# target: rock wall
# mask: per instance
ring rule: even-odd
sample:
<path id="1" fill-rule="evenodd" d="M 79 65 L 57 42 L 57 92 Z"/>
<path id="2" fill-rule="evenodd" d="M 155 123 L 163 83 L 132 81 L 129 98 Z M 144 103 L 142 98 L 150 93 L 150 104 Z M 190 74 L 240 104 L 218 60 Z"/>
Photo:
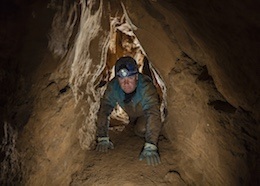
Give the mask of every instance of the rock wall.
<path id="1" fill-rule="evenodd" d="M 183 153 L 180 157 L 180 168 L 188 181 L 192 177 L 190 184 L 194 184 L 193 179 L 200 180 L 204 184 L 241 184 L 248 183 L 255 178 L 254 173 L 258 167 L 248 162 L 258 153 L 257 130 L 259 115 L 259 87 L 256 78 L 259 55 L 254 55 L 254 50 L 258 48 L 258 41 L 256 34 L 256 20 L 260 20 L 253 3 L 236 2 L 236 4 L 221 2 L 214 3 L 203 1 L 197 1 L 192 3 L 172 1 L 146 1 L 140 2 L 126 1 L 126 6 L 132 23 L 137 27 L 136 34 L 149 59 L 158 70 L 166 83 L 167 91 L 167 101 L 169 114 L 165 126 L 166 132 L 176 148 Z M 240 121 L 240 114 L 247 117 L 246 122 Z M 249 9 L 253 15 L 248 16 L 243 13 Z M 241 174 L 237 172 L 238 167 L 243 167 Z M 254 127 L 255 132 L 246 135 Z M 252 56 L 246 61 L 244 55 Z M 228 162 L 232 162 L 232 166 L 227 166 Z M 227 132 L 230 128 L 233 128 L 231 133 Z M 249 66 L 252 66 L 250 74 Z M 250 150 L 246 147 L 250 145 Z M 253 36 L 256 40 L 252 41 Z M 234 140 L 225 141 L 234 138 Z M 249 45 L 252 50 L 248 49 Z"/>
<path id="2" fill-rule="evenodd" d="M 95 115 L 100 97 L 105 87 L 98 89 L 106 65 L 111 66 L 113 57 L 107 55 L 110 28 L 109 25 L 110 17 L 122 16 L 124 12 L 149 61 L 165 83 L 167 108 L 168 112 L 162 134 L 171 141 L 170 149 L 164 151 L 169 152 L 172 164 L 165 160 L 162 165 L 175 168 L 168 172 L 177 172 L 179 182 L 191 185 L 248 185 L 260 182 L 257 176 L 259 149 L 259 85 L 257 81 L 259 55 L 256 51 L 259 47 L 259 37 L 256 33 L 259 29 L 259 17 L 256 9 L 258 2 L 250 2 L 238 1 L 234 4 L 224 1 L 213 2 L 198 0 L 193 2 L 152 0 L 139 1 L 125 0 L 121 2 L 117 1 L 54 1 L 49 2 L 41 1 L 23 3 L 17 0 L 18 6 L 28 9 L 24 21 L 26 33 L 22 40 L 14 39 L 22 45 L 13 63 L 19 69 L 19 73 L 13 68 L 7 68 L 8 60 L 1 67 L 1 85 L 8 85 L 3 81 L 14 74 L 19 81 L 10 80 L 11 88 L 1 95 L 1 102 L 4 109 L 7 105 L 13 112 L 0 108 L 9 116 L 2 119 L 3 139 L 7 139 L 4 132 L 4 121 L 8 121 L 15 131 L 9 133 L 14 137 L 11 145 L 16 150 L 11 152 L 17 160 L 16 169 L 6 168 L 1 177 L 3 183 L 18 183 L 26 185 L 79 185 L 92 178 L 82 176 L 89 171 L 97 163 L 93 162 L 87 163 L 87 169 L 84 169 L 84 162 L 88 162 L 88 156 L 83 149 L 91 149 L 95 139 Z M 15 160 L 6 155 L 8 144 L 2 139 L 1 150 L 1 162 Z M 171 176 L 165 183 L 160 180 L 154 184 L 176 184 Z M 106 178 L 100 178 L 97 172 L 92 172 L 91 175 L 97 179 L 110 179 L 108 173 L 103 174 Z M 5 101 L 12 90 L 17 90 L 11 98 L 11 103 Z M 109 163 L 101 169 L 110 172 Z M 126 172 L 135 171 L 135 161 L 131 160 L 134 168 Z M 13 176 L 5 177 L 9 169 Z M 90 160 L 98 158 L 90 154 Z M 13 24 L 13 19 L 7 23 Z M 119 152 L 120 156 L 126 152 Z"/>

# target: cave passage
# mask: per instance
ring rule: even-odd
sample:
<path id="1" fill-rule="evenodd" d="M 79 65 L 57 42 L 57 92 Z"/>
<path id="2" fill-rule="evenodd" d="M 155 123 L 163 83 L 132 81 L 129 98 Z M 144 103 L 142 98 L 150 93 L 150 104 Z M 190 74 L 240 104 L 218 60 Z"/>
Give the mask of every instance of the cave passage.
<path id="1" fill-rule="evenodd" d="M 131 26 L 126 22 L 125 15 L 124 16 L 115 18 L 111 17 L 110 27 L 111 29 L 109 45 L 107 53 L 107 59 L 105 67 L 101 75 L 101 81 L 98 87 L 101 87 L 105 85 L 107 81 L 111 80 L 115 76 L 114 71 L 114 66 L 116 61 L 119 57 L 126 56 L 130 56 L 134 58 L 137 62 L 139 67 L 139 72 L 140 72 L 150 77 L 154 83 L 157 89 L 157 91 L 160 97 L 161 107 L 161 117 L 163 122 L 165 118 L 166 102 L 165 98 L 166 96 L 166 88 L 164 83 L 157 72 L 151 64 L 148 59 L 138 39 L 135 35 L 133 30 L 131 30 Z M 126 114 L 123 109 L 119 107 L 115 108 L 111 115 L 111 119 L 119 120 L 125 124 L 129 122 Z"/>
<path id="2" fill-rule="evenodd" d="M 259 185 L 259 96 L 258 69 L 259 55 L 257 51 L 259 47 L 259 24 L 258 1 L 241 1 L 231 2 L 222 0 L 208 3 L 203 0 L 190 1 L 132 0 L 113 1 L 95 0 L 29 1 L 5 0 L 1 5 L 0 60 L 0 76 L 1 90 L 0 94 L 1 150 L 0 158 L 1 162 L 0 185 L 158 185 Z M 114 64 L 121 56 L 131 56 L 137 60 L 140 72 L 149 76 L 157 88 L 161 102 L 161 117 L 163 121 L 163 128 L 159 139 L 158 146 L 162 163 L 157 166 L 148 166 L 145 161 L 139 161 L 138 157 L 144 145 L 144 139 L 135 135 L 128 123 L 128 117 L 121 107 L 115 108 L 111 116 L 110 137 L 115 147 L 106 154 L 95 152 L 96 138 L 96 115 L 99 108 L 100 100 L 106 88 L 106 84 L 114 77 Z"/>

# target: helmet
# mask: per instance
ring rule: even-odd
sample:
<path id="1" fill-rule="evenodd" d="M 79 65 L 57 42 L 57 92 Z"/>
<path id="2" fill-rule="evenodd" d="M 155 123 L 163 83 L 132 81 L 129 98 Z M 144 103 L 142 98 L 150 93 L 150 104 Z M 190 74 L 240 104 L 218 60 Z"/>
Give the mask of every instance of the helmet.
<path id="1" fill-rule="evenodd" d="M 117 60 L 115 66 L 115 75 L 119 77 L 128 77 L 134 75 L 138 73 L 138 67 L 136 62 L 132 57 L 126 56 L 128 57 L 122 57 Z"/>

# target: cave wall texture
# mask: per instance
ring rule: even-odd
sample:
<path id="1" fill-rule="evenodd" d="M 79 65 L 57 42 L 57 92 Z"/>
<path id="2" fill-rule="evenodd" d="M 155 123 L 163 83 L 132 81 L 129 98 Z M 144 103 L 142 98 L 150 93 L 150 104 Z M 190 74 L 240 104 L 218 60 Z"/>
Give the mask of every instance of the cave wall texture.
<path id="1" fill-rule="evenodd" d="M 1 182 L 4 184 L 21 182 L 26 185 L 69 185 L 73 173 L 81 167 L 86 147 L 90 147 L 95 135 L 94 116 L 103 89 L 95 90 L 101 78 L 101 73 L 106 63 L 119 56 L 107 57 L 105 53 L 110 28 L 109 17 L 122 16 L 125 10 L 131 21 L 132 28 L 150 61 L 165 83 L 167 90 L 166 98 L 168 114 L 164 124 L 163 133 L 171 142 L 179 172 L 187 185 L 251 185 L 259 183 L 259 150 L 260 88 L 259 79 L 260 17 L 258 11 L 260 3 L 256 0 L 248 1 L 221 1 L 198 0 L 194 1 L 156 0 L 89 1 L 90 5 L 83 1 L 3 1 L 1 8 L 1 60 L 0 73 L 1 93 L 0 97 L 1 115 Z"/>

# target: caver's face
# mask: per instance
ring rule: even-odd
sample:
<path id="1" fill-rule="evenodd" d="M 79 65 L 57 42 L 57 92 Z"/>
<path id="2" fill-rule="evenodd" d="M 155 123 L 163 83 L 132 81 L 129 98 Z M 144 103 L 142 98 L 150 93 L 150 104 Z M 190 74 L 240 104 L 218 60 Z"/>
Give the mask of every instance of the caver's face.
<path id="1" fill-rule="evenodd" d="M 128 77 L 118 77 L 119 84 L 122 89 L 125 93 L 131 93 L 136 89 L 138 78 L 138 74 L 135 74 L 137 75 L 133 75 Z"/>

